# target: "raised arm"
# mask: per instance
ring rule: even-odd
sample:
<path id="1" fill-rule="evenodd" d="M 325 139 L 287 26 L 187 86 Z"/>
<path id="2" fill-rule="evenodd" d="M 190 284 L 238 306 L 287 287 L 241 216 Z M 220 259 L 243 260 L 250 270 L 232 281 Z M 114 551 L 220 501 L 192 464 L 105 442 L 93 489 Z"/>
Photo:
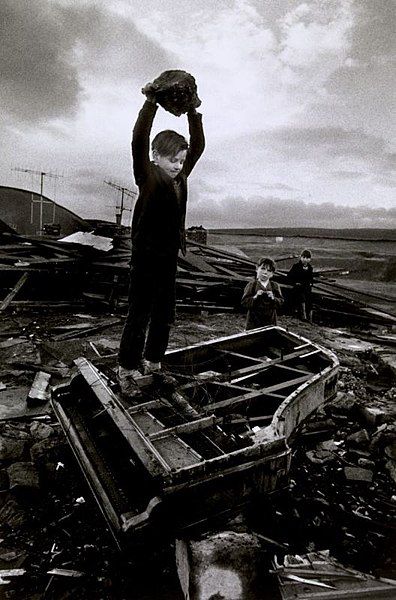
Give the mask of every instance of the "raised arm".
<path id="1" fill-rule="evenodd" d="M 241 301 L 242 306 L 248 309 L 252 308 L 260 296 L 257 296 L 257 290 L 255 281 L 251 281 L 246 285 Z"/>
<path id="2" fill-rule="evenodd" d="M 284 301 L 283 295 L 280 286 L 274 282 L 272 285 L 274 297 L 274 302 L 277 308 L 279 308 L 283 305 Z"/>
<path id="3" fill-rule="evenodd" d="M 150 161 L 149 149 L 150 143 L 150 134 L 154 118 L 158 107 L 154 101 L 146 100 L 138 115 L 133 131 L 132 140 L 132 149 L 133 171 L 136 184 L 138 185 L 144 180 L 148 173 Z"/>
<path id="4" fill-rule="evenodd" d="M 195 109 L 190 109 L 187 114 L 189 129 L 189 148 L 183 170 L 186 176 L 190 174 L 195 165 L 202 154 L 205 147 L 205 140 L 202 122 L 202 114 L 198 113 Z"/>

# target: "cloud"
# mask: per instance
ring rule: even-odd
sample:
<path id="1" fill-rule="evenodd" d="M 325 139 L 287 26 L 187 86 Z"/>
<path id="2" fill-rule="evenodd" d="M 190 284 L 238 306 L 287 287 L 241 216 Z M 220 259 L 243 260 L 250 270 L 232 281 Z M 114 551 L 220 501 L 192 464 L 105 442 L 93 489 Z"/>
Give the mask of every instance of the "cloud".
<path id="1" fill-rule="evenodd" d="M 339 170 L 338 171 L 334 171 L 330 174 L 334 175 L 334 177 L 338 179 L 355 180 L 365 179 L 366 178 L 366 174 L 364 173 L 351 171 Z"/>
<path id="2" fill-rule="evenodd" d="M 335 124 L 347 128 L 361 128 L 370 133 L 380 134 L 390 141 L 395 131 L 392 115 L 394 107 L 394 74 L 395 44 L 394 25 L 396 18 L 396 6 L 393 0 L 383 0 L 379 3 L 368 0 L 356 0 L 350 4 L 353 20 L 349 36 L 350 43 L 348 53 L 343 55 L 344 61 L 328 75 L 322 98 L 318 97 L 305 117 L 308 122 Z"/>
<path id="3" fill-rule="evenodd" d="M 71 55 L 73 40 L 62 32 L 62 25 L 56 19 L 56 9 L 49 10 L 46 2 L 35 0 L 35 2 L 4 0 L 0 5 L 0 19 L 2 23 L 2 30 L 0 68 L 1 78 L 0 97 L 3 108 L 16 119 L 29 122 L 46 117 L 73 116 L 77 111 L 82 91 L 76 70 L 71 61 Z"/>
<path id="4" fill-rule="evenodd" d="M 281 183 L 301 190 L 301 182 L 296 178 L 294 184 L 290 185 L 290 173 L 295 177 L 295 170 L 298 169 L 301 176 L 306 168 L 313 176 L 317 170 L 323 176 L 339 171 L 361 172 L 366 175 L 388 175 L 392 172 L 395 156 L 390 150 L 387 142 L 381 136 L 369 134 L 362 130 L 347 130 L 340 127 L 302 127 L 292 126 L 261 131 L 249 136 L 238 136 L 228 140 L 222 144 L 221 150 L 229 159 L 230 165 L 239 163 L 240 172 L 246 176 L 261 173 L 262 179 L 261 184 L 265 186 L 270 171 L 275 174 L 278 168 L 278 181 L 280 175 L 285 173 L 285 180 Z M 208 151 L 213 153 L 220 149 L 220 145 Z M 286 164 L 289 169 L 289 176 L 287 176 Z M 254 148 L 254 154 L 249 149 Z"/>
<path id="5" fill-rule="evenodd" d="M 359 61 L 366 60 L 371 63 L 376 62 L 378 58 L 387 57 L 395 53 L 396 46 L 395 44 L 394 25 L 396 17 L 396 6 L 393 0 L 381 0 L 381 2 L 373 2 L 369 0 L 355 0 L 353 4 L 356 17 L 356 23 L 353 31 L 351 57 Z"/>
<path id="6" fill-rule="evenodd" d="M 3 108 L 13 120 L 14 124 L 25 123 L 34 126 L 56 119 L 75 118 L 83 104 L 94 91 L 112 83 L 119 86 L 126 78 L 131 86 L 131 79 L 142 83 L 150 72 L 155 74 L 169 66 L 171 59 L 163 49 L 140 32 L 132 21 L 100 5 L 64 4 L 54 1 L 3 0 L 0 6 L 0 19 L 2 23 L 2 32 L 0 60 L 0 100 Z"/>
<path id="7" fill-rule="evenodd" d="M 332 59 L 331 69 L 334 65 L 334 60 L 340 61 L 349 48 L 349 34 L 353 21 L 351 11 L 350 2 L 342 1 L 338 3 L 332 2 L 325 3 L 321 2 L 302 3 L 287 13 L 281 21 L 282 41 L 282 50 L 280 56 L 283 62 L 292 67 L 304 69 L 309 67 L 312 74 L 312 66 L 317 65 L 321 66 L 320 70 L 324 76 L 326 72 L 321 63 L 324 58 Z"/>
<path id="8" fill-rule="evenodd" d="M 199 202 L 189 207 L 188 218 L 188 224 L 193 225 L 202 224 L 209 227 L 218 228 L 247 227 L 306 227 L 313 226 L 327 228 L 360 227 L 375 227 L 392 228 L 396 227 L 396 209 L 373 209 L 365 207 L 355 207 L 339 206 L 329 202 L 318 204 L 309 203 L 296 200 L 285 200 L 275 197 L 261 197 L 257 196 L 246 198 L 233 196 L 215 204 L 209 209 Z"/>
<path id="9" fill-rule="evenodd" d="M 90 211 L 110 213 L 109 190 L 102 182 L 105 177 L 128 187 L 133 186 L 130 159 L 130 130 L 143 99 L 139 88 L 167 68 L 183 68 L 195 74 L 202 99 L 207 146 L 189 184 L 191 205 L 223 218 L 223 198 L 279 197 L 282 201 L 322 201 L 353 205 L 364 201 L 370 204 L 392 206 L 393 169 L 391 108 L 394 85 L 390 56 L 394 42 L 391 0 L 348 0 L 206 0 L 170 2 L 166 0 L 34 0 L 3 0 L 0 9 L 5 28 L 0 55 L 0 97 L 3 123 L 0 165 L 3 178 L 14 184 L 11 168 L 17 164 L 38 170 L 67 172 L 69 188 L 62 184 L 64 204 L 79 204 L 86 217 Z M 179 119 L 159 109 L 152 133 L 169 128 L 186 133 L 186 119 Z M 248 201 L 239 214 L 238 225 L 250 221 Z M 80 173 L 82 166 L 91 173 Z"/>

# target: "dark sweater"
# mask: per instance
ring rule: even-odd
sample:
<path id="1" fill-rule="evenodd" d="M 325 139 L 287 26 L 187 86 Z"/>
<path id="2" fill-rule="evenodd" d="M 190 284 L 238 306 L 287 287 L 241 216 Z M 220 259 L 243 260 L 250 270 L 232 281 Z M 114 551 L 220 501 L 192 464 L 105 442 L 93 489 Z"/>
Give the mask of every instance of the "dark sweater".
<path id="1" fill-rule="evenodd" d="M 307 264 L 306 268 L 304 268 L 303 264 L 300 260 L 292 266 L 287 275 L 289 282 L 293 285 L 299 284 L 305 291 L 309 291 L 313 284 L 313 269 L 311 264 Z"/>
<path id="2" fill-rule="evenodd" d="M 247 284 L 245 288 L 241 303 L 244 307 L 248 309 L 246 324 L 246 330 L 269 325 L 276 325 L 277 321 L 277 310 L 283 303 L 283 297 L 279 286 L 276 282 L 270 281 L 266 289 L 259 282 L 256 278 Z M 255 298 L 255 295 L 258 290 L 265 290 L 263 294 Z M 267 291 L 272 291 L 274 295 L 274 299 L 268 298 Z"/>
<path id="3" fill-rule="evenodd" d="M 132 224 L 132 245 L 134 253 L 164 257 L 177 255 L 180 247 L 185 254 L 185 236 L 184 232 L 187 195 L 187 178 L 204 150 L 205 143 L 202 125 L 202 116 L 198 113 L 188 113 L 190 144 L 182 170 L 174 181 L 161 169 L 151 162 L 149 156 L 150 134 L 157 108 L 155 104 L 146 101 L 140 111 L 133 131 L 132 146 L 133 168 L 136 183 L 139 188 L 139 194 L 134 210 Z"/>

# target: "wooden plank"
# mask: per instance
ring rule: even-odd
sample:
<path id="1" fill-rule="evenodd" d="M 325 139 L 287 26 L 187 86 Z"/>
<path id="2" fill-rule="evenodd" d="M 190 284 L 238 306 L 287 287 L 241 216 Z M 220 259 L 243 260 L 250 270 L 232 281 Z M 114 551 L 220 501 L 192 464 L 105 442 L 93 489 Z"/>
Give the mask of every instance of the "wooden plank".
<path id="1" fill-rule="evenodd" d="M 217 264 L 214 261 L 214 266 L 216 270 L 221 272 L 223 274 L 228 275 L 234 278 L 236 278 L 238 277 L 238 273 L 228 268 L 223 265 Z"/>
<path id="2" fill-rule="evenodd" d="M 22 288 L 28 279 L 29 275 L 29 273 L 25 271 L 13 288 L 2 302 L 0 306 L 0 312 L 4 311 L 9 305 L 14 298 Z"/>
<path id="3" fill-rule="evenodd" d="M 233 356 L 255 362 L 259 364 L 263 364 L 270 360 L 272 360 L 267 357 L 261 358 L 252 357 L 247 354 L 243 354 L 232 351 L 224 350 L 218 350 L 223 354 Z"/>
<path id="4" fill-rule="evenodd" d="M 242 276 L 237 273 L 232 276 L 230 276 L 218 273 L 206 272 L 204 273 L 189 271 L 184 272 L 178 271 L 177 276 L 177 280 L 183 281 L 183 277 L 188 277 L 193 278 L 193 281 L 202 279 L 207 280 L 215 279 L 216 280 L 226 282 L 247 282 L 251 277 Z"/>
<path id="5" fill-rule="evenodd" d="M 227 407 L 234 406 L 238 404 L 245 403 L 253 398 L 258 395 L 256 390 L 254 393 L 248 393 L 241 396 L 209 404 L 205 408 L 205 410 L 214 410 Z M 306 375 L 300 377 L 270 386 L 266 388 L 261 388 L 259 391 L 259 395 L 266 395 L 291 386 L 295 386 L 297 387 L 301 384 L 307 381 L 310 377 Z"/>
<path id="6" fill-rule="evenodd" d="M 89 335 L 96 332 L 111 326 L 116 325 L 120 323 L 120 318 L 112 318 L 101 322 L 101 323 L 97 324 L 87 327 L 83 330 L 79 329 L 79 328 L 74 331 L 68 332 L 63 334 L 55 335 L 52 339 L 56 341 L 69 339 L 83 336 L 84 335 Z"/>
<path id="7" fill-rule="evenodd" d="M 209 246 L 203 245 L 193 241 L 189 240 L 188 244 L 194 246 L 201 248 L 203 254 L 208 254 L 212 256 L 220 256 L 232 259 L 236 262 L 250 267 L 252 268 L 252 273 L 254 272 L 255 264 L 253 260 L 247 259 L 235 254 Z"/>
<path id="8" fill-rule="evenodd" d="M 172 406 L 167 400 L 163 399 L 157 399 L 153 400 L 126 408 L 127 412 L 132 415 L 136 413 L 152 410 L 153 409 L 165 407 L 172 408 Z"/>
<path id="9" fill-rule="evenodd" d="M 196 420 L 181 424 L 153 433 L 148 436 L 151 441 L 163 438 L 171 435 L 175 435 L 186 434 L 196 432 L 212 426 L 219 422 L 223 422 L 223 419 L 218 419 L 213 415 L 208 417 L 204 417 Z"/>
<path id="10" fill-rule="evenodd" d="M 331 591 L 308 593 L 310 594 L 303 594 L 296 596 L 292 596 L 298 600 L 341 600 L 345 599 L 354 600 L 380 600 L 385 599 L 394 600 L 395 596 L 395 589 L 391 587 L 377 586 L 370 588 L 362 589 L 356 588 L 341 590 L 340 589 Z"/>
<path id="11" fill-rule="evenodd" d="M 97 398 L 129 444 L 151 475 L 155 477 L 159 475 L 163 476 L 172 470 L 149 441 L 141 430 L 134 422 L 131 416 L 122 410 L 116 397 L 111 390 L 103 380 L 99 371 L 85 358 L 79 358 L 74 361 L 83 377 L 95 394 Z"/>
<path id="12" fill-rule="evenodd" d="M 183 265 L 187 265 L 199 271 L 204 272 L 210 271 L 208 272 L 216 273 L 216 270 L 201 257 L 195 254 L 189 250 L 187 250 L 186 255 L 178 258 L 178 262 L 179 262 Z"/>
<path id="13" fill-rule="evenodd" d="M 304 374 L 312 376 L 314 373 L 310 371 L 304 369 L 292 367 L 278 363 L 278 364 L 275 365 L 276 368 L 287 370 L 287 371 L 292 372 Z"/>
<path id="14" fill-rule="evenodd" d="M 61 424 L 65 434 L 69 441 L 74 454 L 80 466 L 88 481 L 91 490 L 105 518 L 109 522 L 111 529 L 120 530 L 120 525 L 119 518 L 112 505 L 112 503 L 96 471 L 98 465 L 94 468 L 88 455 L 89 441 L 83 429 L 78 428 L 78 424 L 71 421 L 64 409 L 59 400 L 55 399 L 53 404 L 58 418 Z"/>
<path id="15" fill-rule="evenodd" d="M 265 370 L 271 367 L 279 364 L 283 364 L 287 362 L 292 359 L 302 357 L 307 355 L 306 351 L 307 347 L 311 346 L 315 352 L 318 350 L 310 344 L 302 346 L 299 350 L 275 359 L 272 359 L 269 363 L 264 363 L 261 368 L 257 368 L 257 366 L 251 366 L 245 367 L 237 371 L 231 373 L 231 380 L 236 382 L 235 383 L 245 378 L 246 375 L 251 375 Z"/>

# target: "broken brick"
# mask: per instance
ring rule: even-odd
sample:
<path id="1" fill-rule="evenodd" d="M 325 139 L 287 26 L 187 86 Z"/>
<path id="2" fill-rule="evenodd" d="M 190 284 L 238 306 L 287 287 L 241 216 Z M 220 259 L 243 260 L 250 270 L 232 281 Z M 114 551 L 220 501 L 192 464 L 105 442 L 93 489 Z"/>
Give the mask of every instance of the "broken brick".
<path id="1" fill-rule="evenodd" d="M 358 467 L 344 467 L 344 474 L 348 480 L 356 481 L 360 481 L 371 482 L 373 478 L 373 473 L 371 470 Z"/>

